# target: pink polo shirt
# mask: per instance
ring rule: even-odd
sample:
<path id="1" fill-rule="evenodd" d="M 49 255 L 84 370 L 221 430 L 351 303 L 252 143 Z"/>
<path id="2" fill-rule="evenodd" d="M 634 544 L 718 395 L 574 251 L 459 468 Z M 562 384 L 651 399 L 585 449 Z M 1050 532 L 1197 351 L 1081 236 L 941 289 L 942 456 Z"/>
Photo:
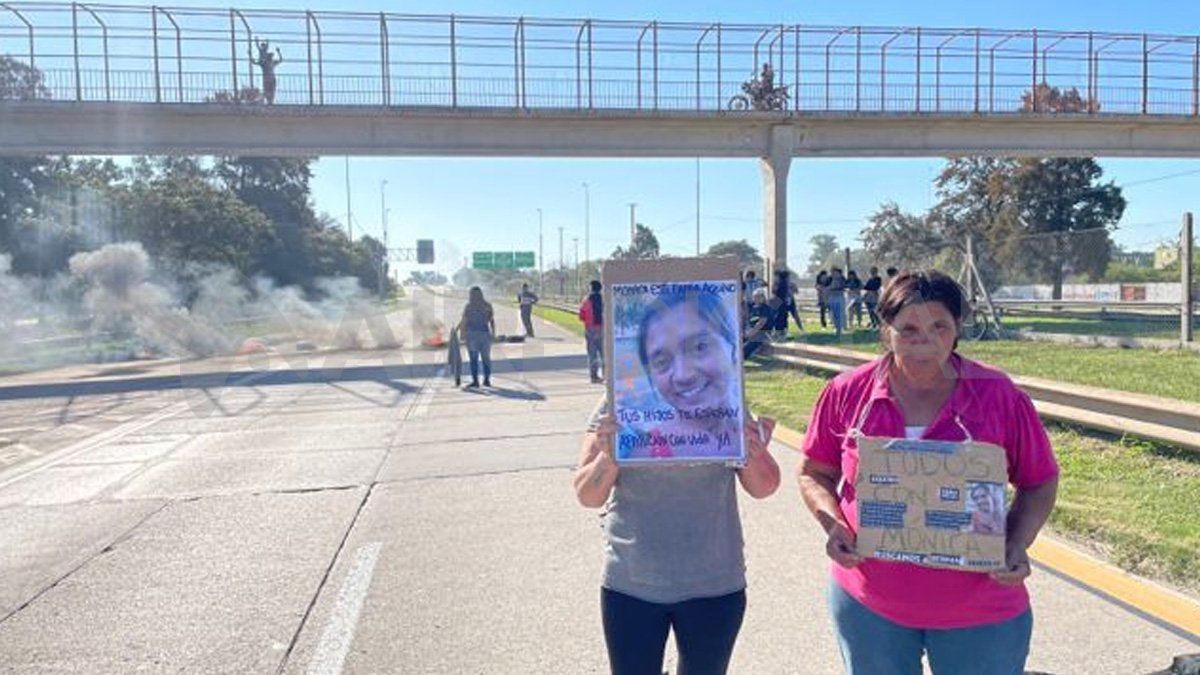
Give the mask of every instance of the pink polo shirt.
<path id="1" fill-rule="evenodd" d="M 911 564 L 868 559 L 852 570 L 832 564 L 833 579 L 850 595 L 875 612 L 905 627 L 939 629 L 969 627 L 1000 622 L 1016 617 L 1030 606 L 1025 586 L 1002 586 L 983 573 L 926 568 Z M 1048 436 L 1028 396 L 1001 371 L 955 354 L 950 358 L 959 375 L 954 392 L 921 438 L 936 440 L 964 440 L 957 418 L 975 440 L 997 444 L 1006 450 L 1009 480 L 1016 488 L 1033 488 L 1057 477 L 1058 468 Z M 813 460 L 841 467 L 844 480 L 840 493 L 841 510 L 853 528 L 857 522 L 857 505 L 854 486 L 858 465 L 857 447 L 848 432 L 867 408 L 861 431 L 865 436 L 905 437 L 903 413 L 889 390 L 884 366 L 888 357 L 882 357 L 833 379 L 823 390 L 813 410 L 802 451 Z"/>

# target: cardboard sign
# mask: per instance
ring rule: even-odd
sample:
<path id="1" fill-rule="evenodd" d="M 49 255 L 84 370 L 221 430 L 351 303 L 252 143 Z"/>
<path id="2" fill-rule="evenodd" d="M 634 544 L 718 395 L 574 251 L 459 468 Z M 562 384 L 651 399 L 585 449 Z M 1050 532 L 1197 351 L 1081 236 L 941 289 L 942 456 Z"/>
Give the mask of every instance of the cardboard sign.
<path id="1" fill-rule="evenodd" d="M 745 413 L 742 376 L 741 297 L 737 259 L 730 257 L 605 262 L 602 273 L 606 380 L 619 430 L 615 439 L 615 454 L 618 464 L 721 463 L 744 464 L 746 456 L 743 432 Z"/>
<path id="2" fill-rule="evenodd" d="M 857 552 L 864 556 L 931 567 L 987 572 L 1005 567 L 1005 486 L 1007 482 L 1006 453 L 1000 446 L 977 442 L 951 442 L 862 437 L 857 440 L 859 463 L 855 486 L 858 515 Z"/>

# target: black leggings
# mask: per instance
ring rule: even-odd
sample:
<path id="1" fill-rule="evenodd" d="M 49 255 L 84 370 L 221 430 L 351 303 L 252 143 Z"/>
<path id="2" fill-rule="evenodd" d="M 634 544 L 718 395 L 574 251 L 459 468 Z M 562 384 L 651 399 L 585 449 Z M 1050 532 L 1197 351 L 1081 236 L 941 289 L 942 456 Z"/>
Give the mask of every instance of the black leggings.
<path id="1" fill-rule="evenodd" d="M 670 604 L 651 603 L 605 588 L 601 588 L 601 608 L 609 659 L 613 675 L 661 675 L 668 629 L 674 629 L 679 656 L 679 675 L 722 675 L 726 672 L 745 611 L 746 599 L 744 590 L 718 597 L 694 599 Z"/>

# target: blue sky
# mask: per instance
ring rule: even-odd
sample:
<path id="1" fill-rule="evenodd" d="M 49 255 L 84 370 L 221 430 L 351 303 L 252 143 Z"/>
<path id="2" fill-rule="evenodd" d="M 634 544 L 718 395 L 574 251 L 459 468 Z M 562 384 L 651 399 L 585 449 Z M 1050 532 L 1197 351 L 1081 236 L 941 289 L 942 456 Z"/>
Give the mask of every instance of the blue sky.
<path id="1" fill-rule="evenodd" d="M 539 207 L 544 214 L 544 245 L 547 268 L 558 261 L 558 227 L 562 227 L 567 262 L 574 259 L 573 238 L 580 237 L 579 254 L 583 258 L 584 183 L 590 184 L 592 257 L 600 257 L 628 239 L 629 201 L 638 203 L 637 219 L 655 229 L 666 253 L 685 254 L 695 252 L 695 160 L 582 160 L 407 158 L 350 158 L 350 181 L 356 236 L 364 231 L 376 235 L 381 231 L 380 181 L 385 180 L 391 245 L 410 245 L 416 238 L 433 238 L 439 242 L 439 269 L 450 272 L 473 250 L 537 250 Z M 1091 1 L 925 2 L 720 2 L 607 0 L 603 2 L 552 2 L 544 0 L 406 0 L 402 2 L 311 1 L 307 9 L 418 13 L 763 23 L 1059 29 L 1190 34 L 1200 31 L 1200 3 Z M 789 259 L 793 267 L 803 268 L 812 234 L 828 233 L 853 246 L 866 217 L 889 199 L 917 212 L 933 204 L 931 181 L 943 163 L 939 160 L 821 160 L 794 160 L 789 181 Z M 1129 206 L 1115 238 L 1124 247 L 1146 249 L 1175 235 L 1182 211 L 1200 209 L 1200 174 L 1166 177 L 1200 169 L 1196 161 L 1101 159 L 1106 176 L 1125 186 Z M 701 247 L 720 240 L 744 238 L 761 247 L 761 178 L 757 160 L 705 160 L 701 164 Z M 346 210 L 345 161 L 331 156 L 317 162 L 314 192 L 317 207 L 344 221 Z M 260 8 L 299 9 L 297 3 L 273 0 L 242 5 Z"/>

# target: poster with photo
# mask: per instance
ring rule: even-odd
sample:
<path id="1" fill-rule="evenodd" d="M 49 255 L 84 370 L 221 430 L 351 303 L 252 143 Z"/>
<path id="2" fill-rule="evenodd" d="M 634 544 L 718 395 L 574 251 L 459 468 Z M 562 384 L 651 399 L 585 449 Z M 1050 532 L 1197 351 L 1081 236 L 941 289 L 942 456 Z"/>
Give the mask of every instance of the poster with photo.
<path id="1" fill-rule="evenodd" d="M 745 414 L 742 375 L 740 288 L 737 259 L 723 257 L 642 261 L 609 261 L 603 268 L 605 341 L 607 381 L 619 430 L 615 439 L 615 457 L 618 464 L 725 463 L 744 465 L 746 454 L 743 432 Z"/>
<path id="2" fill-rule="evenodd" d="M 862 437 L 857 440 L 859 461 L 855 485 L 857 509 L 857 550 L 860 555 L 890 561 L 969 571 L 988 572 L 1004 567 L 1007 465 L 1004 449 L 991 443 L 959 442 Z"/>

